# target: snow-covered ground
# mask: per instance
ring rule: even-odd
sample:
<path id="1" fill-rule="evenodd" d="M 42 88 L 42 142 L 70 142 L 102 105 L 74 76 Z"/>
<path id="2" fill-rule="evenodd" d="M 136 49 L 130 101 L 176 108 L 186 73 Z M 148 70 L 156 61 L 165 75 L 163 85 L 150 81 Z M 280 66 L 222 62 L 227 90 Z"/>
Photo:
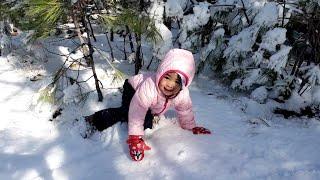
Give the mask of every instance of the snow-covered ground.
<path id="1" fill-rule="evenodd" d="M 95 93 L 91 93 L 87 101 L 83 104 L 71 103 L 63 109 L 62 114 L 52 121 L 48 121 L 56 107 L 45 104 L 37 104 L 35 100 L 40 87 L 47 83 L 51 72 L 41 72 L 44 76 L 42 80 L 32 82 L 29 78 L 37 74 L 33 66 L 21 68 L 11 61 L 0 57 L 0 110 L 2 117 L 0 121 L 0 179 L 140 179 L 221 179 L 225 180 L 236 179 L 282 179 L 313 180 L 320 179 L 320 121 L 313 119 L 299 119 L 285 120 L 270 113 L 263 109 L 267 105 L 261 105 L 247 98 L 236 96 L 213 80 L 209 80 L 205 77 L 198 78 L 193 84 L 190 91 L 192 96 L 197 123 L 213 131 L 213 135 L 195 135 L 178 127 L 173 110 L 169 112 L 166 117 L 162 117 L 154 129 L 146 131 L 146 142 L 152 147 L 151 151 L 146 152 L 145 159 L 140 162 L 134 162 L 130 159 L 125 141 L 127 137 L 127 128 L 125 124 L 117 124 L 101 133 L 97 133 L 89 139 L 83 139 L 79 134 L 79 124 L 74 119 L 82 121 L 81 116 L 90 114 L 104 107 L 120 105 L 121 93 L 116 89 L 104 89 L 105 100 L 99 103 Z M 265 119 L 267 124 L 263 123 L 259 118 Z"/>

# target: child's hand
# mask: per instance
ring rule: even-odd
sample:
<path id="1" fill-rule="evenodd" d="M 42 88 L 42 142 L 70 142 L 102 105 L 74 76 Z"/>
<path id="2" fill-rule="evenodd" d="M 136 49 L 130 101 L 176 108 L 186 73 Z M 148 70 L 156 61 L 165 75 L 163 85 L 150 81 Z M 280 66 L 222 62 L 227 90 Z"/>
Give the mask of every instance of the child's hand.
<path id="1" fill-rule="evenodd" d="M 127 141 L 128 145 L 129 145 L 129 149 L 130 155 L 132 159 L 132 160 L 137 161 L 141 161 L 144 157 L 144 151 L 147 150 L 151 150 L 151 148 L 147 145 L 145 143 L 141 136 L 137 135 L 129 135 L 129 137 Z"/>
<path id="2" fill-rule="evenodd" d="M 211 134 L 211 131 L 203 127 L 196 127 L 192 128 L 193 135 L 194 134 Z"/>

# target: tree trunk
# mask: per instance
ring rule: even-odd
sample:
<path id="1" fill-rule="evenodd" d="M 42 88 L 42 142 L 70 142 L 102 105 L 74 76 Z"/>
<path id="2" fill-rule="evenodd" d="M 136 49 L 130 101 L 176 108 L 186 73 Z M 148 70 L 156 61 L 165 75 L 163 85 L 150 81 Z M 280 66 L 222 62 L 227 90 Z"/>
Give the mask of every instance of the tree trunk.
<path id="1" fill-rule="evenodd" d="M 282 23 L 282 27 L 284 27 L 284 22 L 285 16 L 286 10 L 285 12 L 286 5 L 286 1 L 284 0 L 283 3 L 284 3 L 283 6 L 283 12 L 282 16 L 283 14 Z"/>
<path id="2" fill-rule="evenodd" d="M 141 52 L 141 35 L 137 34 L 136 34 L 137 50 L 136 48 L 135 57 L 135 74 L 138 74 L 140 69 L 141 69 L 142 65 L 142 60 L 140 52 Z"/>
<path id="3" fill-rule="evenodd" d="M 89 54 L 85 55 L 85 58 L 91 63 L 89 63 L 92 69 L 93 75 L 95 82 L 96 89 L 98 96 L 98 101 L 102 103 L 103 97 L 101 90 L 99 86 L 99 80 L 96 74 L 94 62 L 93 57 L 93 52 L 94 52 L 91 42 L 89 34 L 88 35 L 88 40 Z M 84 26 L 87 33 L 88 33 L 88 29 L 87 22 L 89 17 L 85 15 L 84 16 Z"/>
<path id="4" fill-rule="evenodd" d="M 164 24 L 171 32 L 171 18 L 166 16 L 166 12 L 164 8 L 163 18 L 164 20 Z M 165 0 L 164 2 L 166 2 Z"/>
<path id="5" fill-rule="evenodd" d="M 126 24 L 126 29 L 128 36 L 129 34 L 129 39 L 131 50 L 131 52 L 134 52 L 134 47 L 132 39 L 132 35 L 128 26 Z"/>
<path id="6" fill-rule="evenodd" d="M 72 15 L 71 15 L 75 26 L 75 30 L 79 39 L 80 43 L 82 47 L 81 46 L 82 51 L 85 56 L 89 54 L 89 50 L 88 46 L 87 46 L 85 41 L 83 37 L 82 36 L 80 28 L 79 22 L 76 16 L 75 17 L 76 13 L 77 12 L 73 11 Z M 87 65 L 89 66 L 90 63 L 85 57 Z"/>
<path id="7" fill-rule="evenodd" d="M 110 49 L 110 53 L 112 58 L 112 62 L 114 62 L 114 56 L 112 47 L 108 36 L 108 32 L 104 33 L 106 34 L 107 43 L 108 43 Z"/>
<path id="8" fill-rule="evenodd" d="M 89 15 L 87 21 L 88 19 L 88 22 L 90 29 L 91 34 L 95 42 L 97 41 L 94 34 L 92 26 L 90 20 Z"/>
<path id="9" fill-rule="evenodd" d="M 124 32 L 123 37 L 123 45 L 124 59 L 127 60 L 128 58 L 127 59 L 126 49 L 126 36 L 127 36 Z"/>
<path id="10" fill-rule="evenodd" d="M 112 28 L 110 31 L 110 41 L 112 41 L 113 43 L 114 39 L 114 33 Z"/>
<path id="11" fill-rule="evenodd" d="M 246 8 L 244 4 L 243 0 L 241 0 L 241 1 L 243 8 L 242 9 L 243 11 L 248 24 L 249 25 L 251 25 L 251 21 L 250 21 L 246 11 Z"/>

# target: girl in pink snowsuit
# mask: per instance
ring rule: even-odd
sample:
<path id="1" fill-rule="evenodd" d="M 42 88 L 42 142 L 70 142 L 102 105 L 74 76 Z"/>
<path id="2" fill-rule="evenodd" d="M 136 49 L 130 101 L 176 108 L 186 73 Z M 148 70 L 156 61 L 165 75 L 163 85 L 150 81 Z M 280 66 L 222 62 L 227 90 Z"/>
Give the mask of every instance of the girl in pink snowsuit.
<path id="1" fill-rule="evenodd" d="M 163 114 L 167 111 L 169 107 L 174 107 L 177 113 L 177 117 L 181 128 L 192 131 L 195 134 L 210 134 L 210 131 L 202 127 L 197 127 L 195 121 L 192 109 L 192 102 L 190 97 L 188 88 L 193 80 L 195 72 L 195 63 L 192 53 L 186 50 L 180 49 L 171 49 L 166 55 L 160 64 L 156 73 L 140 74 L 134 76 L 125 81 L 121 108 L 110 108 L 95 113 L 91 122 L 100 131 L 110 126 L 119 121 L 124 122 L 128 121 L 128 140 L 130 155 L 134 161 L 138 161 L 142 160 L 144 156 L 144 151 L 151 149 L 144 142 L 142 138 L 144 134 L 144 129 L 148 128 L 152 128 L 152 122 L 153 116 L 158 116 Z M 121 118 L 119 114 L 124 114 Z"/>

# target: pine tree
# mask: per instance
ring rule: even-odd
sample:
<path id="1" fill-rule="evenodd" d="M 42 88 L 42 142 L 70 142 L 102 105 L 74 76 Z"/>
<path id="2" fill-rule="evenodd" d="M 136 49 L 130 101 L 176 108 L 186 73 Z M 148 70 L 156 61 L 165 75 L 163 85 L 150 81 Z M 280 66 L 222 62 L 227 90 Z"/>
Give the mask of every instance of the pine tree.
<path id="1" fill-rule="evenodd" d="M 142 37 L 144 37 L 148 40 L 152 42 L 158 41 L 161 40 L 161 36 L 157 30 L 153 19 L 143 13 L 139 15 L 139 11 L 132 9 L 123 9 L 120 13 L 115 16 L 104 15 L 100 16 L 101 20 L 104 24 L 106 28 L 110 27 L 117 28 L 124 28 L 128 27 L 129 28 L 131 32 L 135 34 L 136 41 L 135 60 L 135 74 L 137 74 L 141 68 L 142 66 L 142 53 L 141 49 Z"/>

